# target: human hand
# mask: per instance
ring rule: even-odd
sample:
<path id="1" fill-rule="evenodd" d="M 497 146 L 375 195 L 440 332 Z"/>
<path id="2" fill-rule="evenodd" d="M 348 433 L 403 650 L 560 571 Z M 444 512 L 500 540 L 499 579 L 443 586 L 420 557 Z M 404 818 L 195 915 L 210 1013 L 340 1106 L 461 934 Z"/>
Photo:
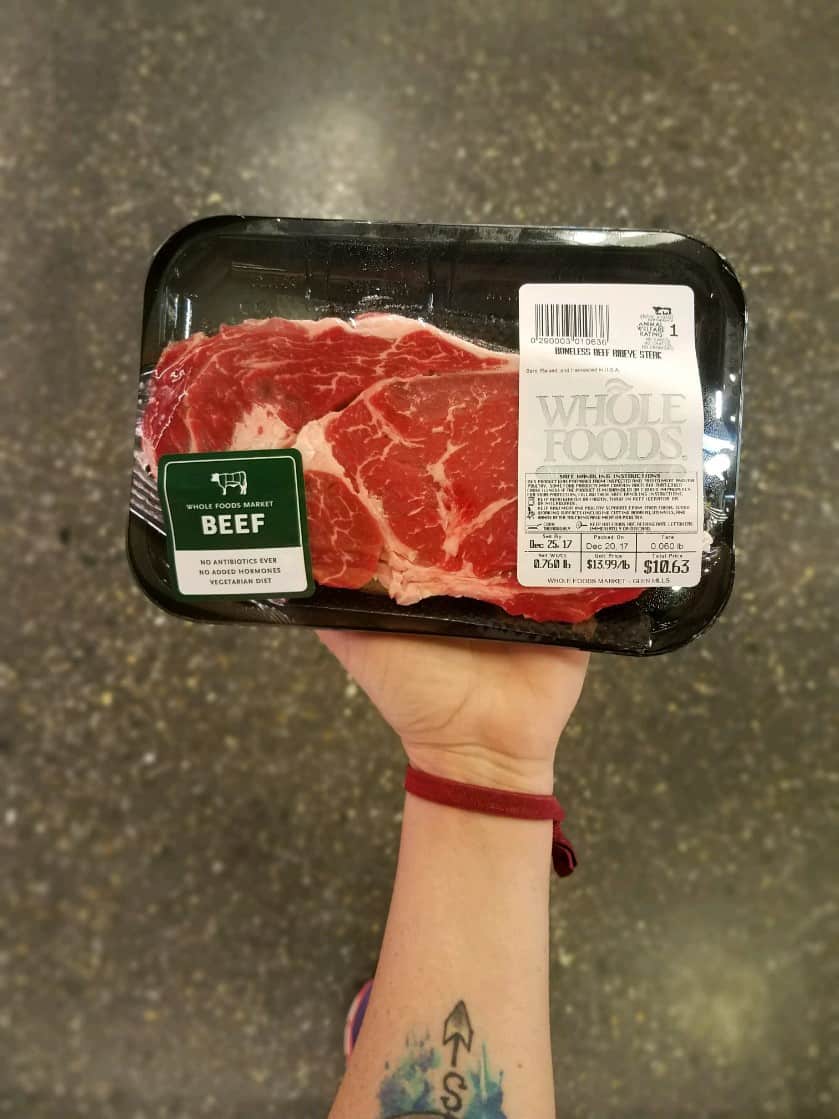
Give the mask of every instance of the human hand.
<path id="1" fill-rule="evenodd" d="M 580 695 L 589 655 L 576 650 L 475 640 L 457 640 L 332 630 L 317 634 L 359 684 L 400 737 L 412 764 L 427 772 L 467 782 L 536 793 L 550 793 L 553 787 L 553 761 L 558 739 Z"/>

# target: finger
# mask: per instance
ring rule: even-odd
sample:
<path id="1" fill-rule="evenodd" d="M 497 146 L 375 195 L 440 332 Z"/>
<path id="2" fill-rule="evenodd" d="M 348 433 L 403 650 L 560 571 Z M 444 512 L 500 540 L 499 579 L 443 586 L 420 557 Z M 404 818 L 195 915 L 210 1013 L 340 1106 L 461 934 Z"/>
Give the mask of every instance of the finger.
<path id="1" fill-rule="evenodd" d="M 347 659 L 351 656 L 354 645 L 354 638 L 366 636 L 362 634 L 357 634 L 351 631 L 333 629 L 319 630 L 314 631 L 321 642 L 341 663 L 346 665 Z"/>

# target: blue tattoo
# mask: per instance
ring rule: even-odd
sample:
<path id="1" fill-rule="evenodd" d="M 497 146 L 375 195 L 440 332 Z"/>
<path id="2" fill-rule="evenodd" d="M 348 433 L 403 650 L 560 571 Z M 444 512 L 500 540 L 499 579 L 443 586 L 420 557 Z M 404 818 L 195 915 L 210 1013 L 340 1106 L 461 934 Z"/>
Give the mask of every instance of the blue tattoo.
<path id="1" fill-rule="evenodd" d="M 444 1023 L 441 1050 L 431 1044 L 429 1035 L 407 1038 L 405 1053 L 393 1069 L 386 1063 L 386 1073 L 379 1090 L 380 1113 L 377 1119 L 509 1119 L 503 1109 L 503 1072 L 496 1075 L 491 1072 L 485 1043 L 479 1060 L 470 1062 L 474 1033 L 465 1004 L 461 1001 L 454 1008 Z"/>

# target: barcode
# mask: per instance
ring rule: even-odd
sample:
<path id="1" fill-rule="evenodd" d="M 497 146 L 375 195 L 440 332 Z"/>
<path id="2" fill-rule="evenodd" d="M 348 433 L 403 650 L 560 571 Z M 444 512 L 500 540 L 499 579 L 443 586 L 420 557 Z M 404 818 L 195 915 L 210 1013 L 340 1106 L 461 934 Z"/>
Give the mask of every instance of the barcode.
<path id="1" fill-rule="evenodd" d="M 536 303 L 535 308 L 534 332 L 535 338 L 594 338 L 608 340 L 610 321 L 609 306 L 605 304 L 574 304 Z"/>

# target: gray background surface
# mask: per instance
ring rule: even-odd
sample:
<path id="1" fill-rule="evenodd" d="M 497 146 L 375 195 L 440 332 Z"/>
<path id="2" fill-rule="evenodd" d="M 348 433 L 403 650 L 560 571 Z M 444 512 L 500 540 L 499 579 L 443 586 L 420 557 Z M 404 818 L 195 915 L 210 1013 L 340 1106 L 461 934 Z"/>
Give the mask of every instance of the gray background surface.
<path id="1" fill-rule="evenodd" d="M 0 246 L 0 388 L 3 612 L 0 692 L 0 1114 L 22 1119 L 315 1118 L 325 1115 L 342 1070 L 341 1035 L 346 1005 L 374 966 L 393 870 L 400 812 L 401 753 L 391 734 L 308 632 L 200 627 L 165 618 L 134 589 L 123 554 L 143 277 L 152 250 L 171 230 L 202 214 L 228 211 L 423 220 L 674 227 L 707 238 L 733 261 L 746 288 L 752 314 L 735 596 L 721 623 L 689 650 L 647 663 L 602 657 L 560 751 L 557 783 L 583 858 L 579 874 L 553 892 L 553 1002 L 558 1098 L 562 1116 L 835 1116 L 835 1004 L 836 724 L 832 722 L 837 374 L 837 117 L 839 21 L 834 3 L 460 3 L 36 3 L 0 3 L 0 199 L 6 216 Z"/>

